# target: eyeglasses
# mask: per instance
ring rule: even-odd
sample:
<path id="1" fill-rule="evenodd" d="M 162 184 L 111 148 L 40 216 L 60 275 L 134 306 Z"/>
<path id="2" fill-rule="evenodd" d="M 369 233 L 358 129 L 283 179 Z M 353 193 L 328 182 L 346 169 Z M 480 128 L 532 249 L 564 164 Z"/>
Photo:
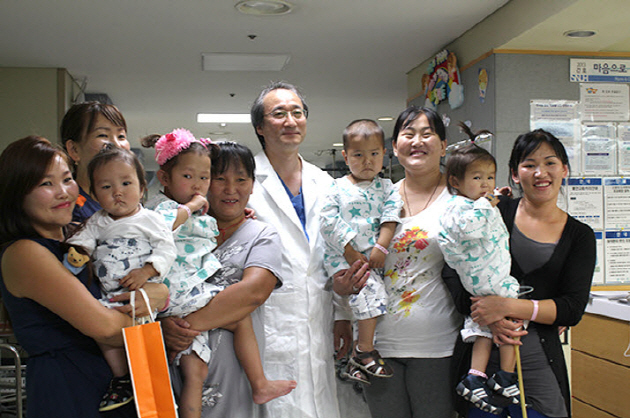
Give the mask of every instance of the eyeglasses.
<path id="1" fill-rule="evenodd" d="M 270 116 L 274 119 L 278 120 L 282 120 L 286 119 L 289 114 L 296 120 L 300 120 L 308 117 L 308 113 L 306 109 L 297 108 L 290 111 L 280 110 L 276 110 L 269 113 L 264 116 Z"/>

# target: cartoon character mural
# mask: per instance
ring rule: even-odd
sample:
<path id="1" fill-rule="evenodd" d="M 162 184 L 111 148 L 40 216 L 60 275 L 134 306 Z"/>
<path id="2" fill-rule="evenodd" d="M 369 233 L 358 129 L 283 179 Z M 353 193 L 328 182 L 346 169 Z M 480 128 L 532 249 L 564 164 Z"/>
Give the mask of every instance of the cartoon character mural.
<path id="1" fill-rule="evenodd" d="M 452 109 L 459 107 L 463 104 L 464 99 L 463 88 L 460 81 L 460 77 L 455 54 L 445 49 L 438 53 L 429 64 L 427 73 L 422 76 L 422 88 L 425 94 L 425 106 L 430 107 L 435 109 L 440 102 L 447 99 Z"/>

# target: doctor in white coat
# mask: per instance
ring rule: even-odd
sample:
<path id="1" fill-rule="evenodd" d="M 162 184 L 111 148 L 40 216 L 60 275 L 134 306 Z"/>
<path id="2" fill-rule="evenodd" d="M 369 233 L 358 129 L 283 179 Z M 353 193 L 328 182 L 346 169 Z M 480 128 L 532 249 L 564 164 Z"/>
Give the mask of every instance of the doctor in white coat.
<path id="1" fill-rule="evenodd" d="M 272 224 L 278 231 L 284 248 L 281 276 L 284 280 L 282 287 L 274 291 L 264 305 L 266 342 L 264 364 L 268 379 L 296 379 L 298 387 L 288 395 L 274 400 L 265 405 L 265 415 L 274 418 L 336 418 L 340 416 L 337 398 L 333 359 L 333 314 L 332 291 L 325 289 L 327 278 L 323 265 L 323 240 L 319 233 L 319 216 L 324 196 L 333 179 L 320 169 L 302 159 L 298 148 L 305 138 L 308 109 L 297 89 L 288 83 L 272 83 L 262 91 L 251 110 L 252 123 L 264 150 L 255 156 L 256 176 L 254 190 L 249 202 L 259 220 Z M 362 267 L 351 279 L 354 284 L 363 283 L 366 268 Z"/>

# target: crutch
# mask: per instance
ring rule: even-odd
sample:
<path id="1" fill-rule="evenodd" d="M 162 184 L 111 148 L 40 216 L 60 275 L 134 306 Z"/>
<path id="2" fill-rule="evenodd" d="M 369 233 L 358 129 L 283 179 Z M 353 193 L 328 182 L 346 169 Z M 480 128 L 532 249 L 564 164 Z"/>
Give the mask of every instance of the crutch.
<path id="1" fill-rule="evenodd" d="M 516 362 L 517 370 L 518 382 L 520 394 L 520 401 L 522 414 L 523 418 L 527 418 L 527 413 L 525 399 L 524 387 L 523 380 L 522 367 L 521 362 L 519 345 L 514 345 Z"/>
<path id="2" fill-rule="evenodd" d="M 517 371 L 518 383 L 520 394 L 520 400 L 522 416 L 523 418 L 527 418 L 527 413 L 525 399 L 524 386 L 522 368 L 519 345 L 514 345 Z M 518 293 L 519 298 L 533 291 L 533 287 L 529 286 L 521 286 Z"/>

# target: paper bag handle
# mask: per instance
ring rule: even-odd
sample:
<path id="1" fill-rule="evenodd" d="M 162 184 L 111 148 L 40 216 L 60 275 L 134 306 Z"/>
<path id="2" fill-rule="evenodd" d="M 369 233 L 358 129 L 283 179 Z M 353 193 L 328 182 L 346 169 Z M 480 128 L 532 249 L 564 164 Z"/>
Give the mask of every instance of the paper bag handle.
<path id="1" fill-rule="evenodd" d="M 151 307 L 148 296 L 145 290 L 141 288 L 140 287 L 139 291 L 142 296 L 147 307 L 149 311 L 149 315 L 152 323 L 155 321 L 155 316 L 151 308 Z M 135 291 L 132 291 L 130 297 L 130 304 L 132 309 L 132 313 L 133 323 L 136 323 L 135 304 Z"/>

